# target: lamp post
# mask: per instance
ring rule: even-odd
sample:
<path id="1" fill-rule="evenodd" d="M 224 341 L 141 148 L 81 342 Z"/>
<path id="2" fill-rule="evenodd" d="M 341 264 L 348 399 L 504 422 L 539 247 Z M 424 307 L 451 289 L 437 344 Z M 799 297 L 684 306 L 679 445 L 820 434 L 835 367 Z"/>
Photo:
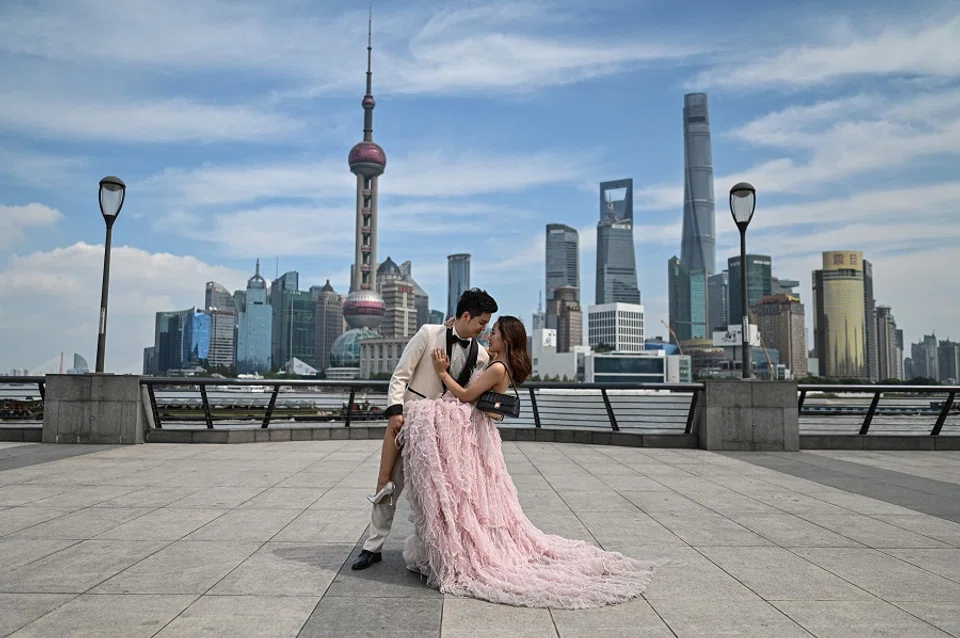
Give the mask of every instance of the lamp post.
<path id="1" fill-rule="evenodd" d="M 113 176 L 108 176 L 99 181 L 99 204 L 106 226 L 102 288 L 99 321 L 99 331 L 95 372 L 100 373 L 104 372 L 105 348 L 108 298 L 112 232 L 112 228 L 119 214 L 125 199 L 125 184 L 120 178 Z"/>
<path id="2" fill-rule="evenodd" d="M 742 182 L 733 186 L 730 191 L 729 202 L 731 213 L 740 234 L 741 282 L 742 334 L 742 378 L 749 379 L 752 375 L 752 355 L 750 341 L 750 321 L 748 311 L 746 248 L 746 231 L 755 211 L 756 203 L 756 190 L 750 183 Z"/>

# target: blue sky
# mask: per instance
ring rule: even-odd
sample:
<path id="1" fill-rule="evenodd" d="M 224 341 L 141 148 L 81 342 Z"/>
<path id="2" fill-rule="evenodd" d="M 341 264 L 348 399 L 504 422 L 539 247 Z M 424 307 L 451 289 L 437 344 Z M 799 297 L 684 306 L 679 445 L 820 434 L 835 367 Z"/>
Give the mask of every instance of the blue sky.
<path id="1" fill-rule="evenodd" d="M 581 230 L 582 299 L 592 302 L 599 181 L 633 177 L 638 268 L 649 336 L 661 333 L 666 307 L 666 260 L 679 251 L 682 190 L 682 95 L 695 89 L 709 93 L 717 196 L 718 267 L 737 250 L 737 237 L 725 201 L 730 185 L 745 178 L 758 189 L 758 208 L 749 236 L 749 250 L 773 255 L 775 276 L 800 279 L 805 301 L 821 250 L 861 249 L 875 265 L 877 303 L 889 305 L 910 342 L 929 332 L 960 339 L 960 303 L 955 275 L 960 269 L 960 64 L 960 9 L 948 2 L 721 3 L 648 1 L 374 2 L 375 137 L 388 153 L 387 173 L 381 178 L 380 257 L 414 261 L 414 274 L 438 309 L 446 304 L 446 254 L 473 254 L 473 282 L 495 293 L 504 311 L 529 319 L 543 285 L 543 227 L 561 221 Z M 95 196 L 99 177 L 116 173 L 128 183 L 127 201 L 115 229 L 107 368 L 117 372 L 138 372 L 155 311 L 202 304 L 204 282 L 216 279 L 231 289 L 243 287 L 258 256 L 267 275 L 298 269 L 302 288 L 327 280 L 346 292 L 353 237 L 353 178 L 346 165 L 347 151 L 361 138 L 367 7 L 339 1 L 313 2 L 26 0 L 0 4 L 0 282 L 0 369 L 34 368 L 65 350 L 94 359 L 104 232 Z"/>

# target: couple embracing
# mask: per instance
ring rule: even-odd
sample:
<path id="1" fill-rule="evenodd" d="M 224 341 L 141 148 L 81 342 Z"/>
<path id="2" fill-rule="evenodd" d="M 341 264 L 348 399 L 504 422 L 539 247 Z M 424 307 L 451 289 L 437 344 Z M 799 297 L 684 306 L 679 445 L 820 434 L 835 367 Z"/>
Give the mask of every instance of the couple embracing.
<path id="1" fill-rule="evenodd" d="M 377 491 L 370 499 L 373 504 L 370 533 L 352 569 L 365 569 L 381 560 L 381 548 L 392 527 L 397 498 L 406 488 L 415 530 L 406 540 L 403 555 L 408 569 L 425 575 L 428 584 L 445 593 L 522 606 L 578 609 L 617 603 L 640 596 L 652 576 L 653 566 L 583 542 L 543 533 L 522 512 L 516 489 L 507 469 L 496 423 L 501 414 L 481 412 L 475 404 L 486 392 L 510 393 L 531 374 L 526 332 L 519 318 L 503 315 L 493 324 L 487 349 L 477 342 L 499 307 L 487 292 L 472 288 L 461 295 L 452 325 L 424 325 L 407 345 L 391 379 L 388 392 L 388 426 L 383 445 Z"/>

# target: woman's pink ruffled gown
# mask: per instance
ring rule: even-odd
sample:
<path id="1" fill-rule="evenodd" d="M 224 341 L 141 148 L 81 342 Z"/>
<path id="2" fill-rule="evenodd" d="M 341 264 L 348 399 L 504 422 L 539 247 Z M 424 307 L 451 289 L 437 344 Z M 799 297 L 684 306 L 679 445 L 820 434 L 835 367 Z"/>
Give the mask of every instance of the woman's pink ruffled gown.
<path id="1" fill-rule="evenodd" d="M 637 561 L 619 553 L 604 551 L 586 542 L 545 534 L 533 525 L 522 511 L 515 487 L 507 471 L 496 424 L 472 407 L 448 395 L 438 400 L 419 400 L 407 403 L 402 434 L 405 480 L 415 531 L 405 543 L 404 556 L 408 568 L 426 575 L 429 584 L 445 593 L 520 606 L 580 609 L 622 602 L 641 595 L 651 579 L 655 564 Z"/>

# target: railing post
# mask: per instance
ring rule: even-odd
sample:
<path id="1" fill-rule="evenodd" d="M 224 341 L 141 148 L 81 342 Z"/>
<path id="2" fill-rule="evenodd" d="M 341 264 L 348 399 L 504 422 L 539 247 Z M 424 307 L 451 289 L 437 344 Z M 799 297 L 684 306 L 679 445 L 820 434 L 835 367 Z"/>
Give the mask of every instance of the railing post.
<path id="1" fill-rule="evenodd" d="M 541 428 L 540 417 L 535 394 L 534 388 L 530 387 L 529 392 L 532 410 L 534 419 L 534 423 L 536 428 Z"/>
<path id="2" fill-rule="evenodd" d="M 613 431 L 619 431 L 618 424 L 610 401 L 607 393 L 606 389 L 602 389 L 601 393 L 603 400 L 608 416 L 609 421 Z"/>
<path id="3" fill-rule="evenodd" d="M 882 392 L 877 390 L 874 394 L 873 399 L 864 420 L 859 433 L 862 437 L 867 434 L 876 411 Z"/>
<path id="4" fill-rule="evenodd" d="M 695 390 L 692 395 L 685 429 L 685 434 L 691 434 L 693 429 L 695 414 L 699 396 L 703 390 Z"/>
<path id="5" fill-rule="evenodd" d="M 38 389 L 41 399 L 41 401 L 45 401 L 45 384 L 43 380 L 39 381 L 38 382 Z"/>
<path id="6" fill-rule="evenodd" d="M 157 429 L 162 429 L 162 424 L 157 404 L 154 387 L 152 384 L 147 384 L 147 390 L 151 405 L 151 409 L 154 419 L 154 424 Z"/>
<path id="7" fill-rule="evenodd" d="M 268 428 L 276 403 L 280 387 L 280 385 L 276 385 L 273 390 L 262 424 L 261 428 Z"/>
<path id="8" fill-rule="evenodd" d="M 347 409 L 345 419 L 345 427 L 350 427 L 351 421 L 352 409 L 353 403 L 355 399 L 356 387 L 354 386 L 350 386 L 350 392 L 347 404 Z"/>
<path id="9" fill-rule="evenodd" d="M 798 402 L 798 413 L 802 412 L 804 403 L 806 396 L 807 391 L 804 389 L 800 389 L 799 397 Z"/>
<path id="10" fill-rule="evenodd" d="M 206 388 L 203 384 L 199 386 L 201 397 L 205 421 L 208 429 L 213 429 L 212 415 L 211 414 Z"/>
<path id="11" fill-rule="evenodd" d="M 944 403 L 931 434 L 934 436 L 938 436 L 943 426 L 955 400 L 956 392 L 950 392 Z"/>

